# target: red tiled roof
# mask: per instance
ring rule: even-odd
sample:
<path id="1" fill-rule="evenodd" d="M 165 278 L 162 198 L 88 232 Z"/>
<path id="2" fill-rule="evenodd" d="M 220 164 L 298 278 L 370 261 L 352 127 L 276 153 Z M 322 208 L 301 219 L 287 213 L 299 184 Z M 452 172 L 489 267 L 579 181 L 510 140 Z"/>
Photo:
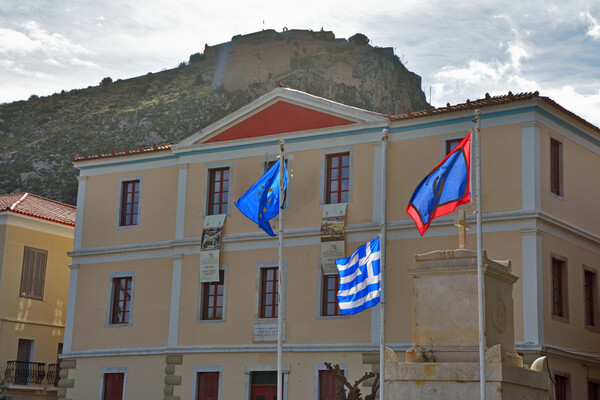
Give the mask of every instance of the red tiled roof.
<path id="1" fill-rule="evenodd" d="M 527 92 L 514 94 L 509 91 L 507 95 L 491 96 L 486 92 L 485 98 L 472 101 L 468 100 L 464 103 L 453 105 L 447 103 L 446 107 L 433 108 L 416 112 L 409 111 L 405 114 L 397 115 L 389 117 L 391 121 L 397 121 L 423 117 L 434 115 L 440 115 L 448 113 L 480 108 L 528 100 L 536 98 L 546 103 L 568 115 L 588 127 L 600 133 L 600 128 L 561 106 L 553 100 L 548 97 L 540 96 L 538 91 L 532 92 Z"/>
<path id="2" fill-rule="evenodd" d="M 86 153 L 82 156 L 73 156 L 73 162 L 88 160 L 92 160 L 115 157 L 130 155 L 151 153 L 154 152 L 170 150 L 173 143 L 159 145 L 155 144 L 152 146 L 146 147 L 140 146 L 138 149 L 130 150 L 125 146 L 125 151 L 119 152 L 115 152 L 114 149 L 108 154 L 102 154 L 99 150 L 96 154 L 90 155 Z"/>
<path id="3" fill-rule="evenodd" d="M 58 223 L 70 226 L 75 226 L 75 219 L 76 207 L 55 201 L 28 193 L 0 194 L 0 212 L 11 212 Z"/>

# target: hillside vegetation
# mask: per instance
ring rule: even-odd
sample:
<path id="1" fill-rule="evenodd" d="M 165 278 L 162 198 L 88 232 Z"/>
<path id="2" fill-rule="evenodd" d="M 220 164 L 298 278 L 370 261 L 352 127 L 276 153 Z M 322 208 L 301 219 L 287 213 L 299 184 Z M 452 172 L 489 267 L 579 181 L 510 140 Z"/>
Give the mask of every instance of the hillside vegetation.
<path id="1" fill-rule="evenodd" d="M 77 189 L 77 171 L 71 164 L 73 155 L 103 153 L 177 141 L 220 119 L 274 88 L 276 79 L 287 86 L 350 105 L 388 114 L 394 114 L 427 108 L 419 77 L 407 70 L 393 53 L 363 44 L 359 46 L 349 44 L 322 51 L 302 55 L 299 68 L 282 75 L 261 81 L 252 81 L 243 89 L 227 91 L 214 83 L 217 58 L 196 54 L 176 68 L 125 80 L 112 81 L 108 76 L 98 86 L 58 93 L 45 97 L 32 96 L 29 100 L 0 105 L 0 194 L 25 191 L 75 205 Z M 348 85 L 330 77 L 331 66 L 348 65 L 360 85 Z"/>

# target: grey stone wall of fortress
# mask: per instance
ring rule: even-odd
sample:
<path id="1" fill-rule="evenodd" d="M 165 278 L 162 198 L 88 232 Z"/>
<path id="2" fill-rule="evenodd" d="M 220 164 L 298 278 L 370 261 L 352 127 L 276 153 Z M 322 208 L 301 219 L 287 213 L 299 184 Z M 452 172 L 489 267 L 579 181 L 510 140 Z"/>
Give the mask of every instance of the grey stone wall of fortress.
<path id="1" fill-rule="evenodd" d="M 271 29 L 244 35 L 235 35 L 230 42 L 210 46 L 205 44 L 204 57 L 216 61 L 216 70 L 212 89 L 222 86 L 226 91 L 243 90 L 254 82 L 278 81 L 293 74 L 305 72 L 309 68 L 315 69 L 311 64 L 310 56 L 339 51 L 355 52 L 361 54 L 372 52 L 384 57 L 394 57 L 394 52 L 392 48 L 371 47 L 368 43 L 335 37 L 334 33 L 330 31 L 289 30 L 285 28 L 281 33 Z M 326 67 L 325 74 L 335 82 L 359 88 L 361 84 L 361 77 L 357 77 L 350 63 L 339 61 Z M 421 76 L 408 71 L 409 84 L 413 90 L 421 91 Z"/>

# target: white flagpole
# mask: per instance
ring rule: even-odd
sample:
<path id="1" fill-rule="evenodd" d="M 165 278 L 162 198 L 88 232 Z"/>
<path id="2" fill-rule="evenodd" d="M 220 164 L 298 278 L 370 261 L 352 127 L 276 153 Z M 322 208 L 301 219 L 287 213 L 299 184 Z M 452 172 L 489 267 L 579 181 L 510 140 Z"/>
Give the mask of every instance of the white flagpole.
<path id="1" fill-rule="evenodd" d="M 476 205 L 477 245 L 477 261 L 478 291 L 478 307 L 479 329 L 479 352 L 480 374 L 480 400 L 486 400 L 486 377 L 485 354 L 485 335 L 484 312 L 484 287 L 482 251 L 482 230 L 481 171 L 481 155 L 480 134 L 481 120 L 480 122 L 481 111 L 478 109 L 474 111 L 476 126 L 475 132 L 476 156 Z"/>
<path id="2" fill-rule="evenodd" d="M 279 253 L 278 276 L 278 316 L 277 351 L 277 399 L 283 399 L 282 361 L 282 337 L 283 311 L 284 305 L 282 301 L 282 288 L 283 286 L 282 281 L 284 276 L 283 267 L 283 218 L 284 192 L 284 146 L 285 142 L 282 138 L 279 143 L 280 145 L 280 162 L 279 171 L 280 175 L 279 182 L 279 204 L 278 221 Z"/>
<path id="3" fill-rule="evenodd" d="M 382 148 L 382 204 L 381 217 L 382 223 L 381 227 L 380 248 L 380 269 L 381 267 L 380 278 L 380 350 L 379 365 L 380 375 L 379 400 L 385 400 L 385 285 L 386 277 L 385 273 L 386 247 L 386 216 L 387 176 L 387 149 L 388 129 L 382 129 L 382 139 L 383 143 Z"/>

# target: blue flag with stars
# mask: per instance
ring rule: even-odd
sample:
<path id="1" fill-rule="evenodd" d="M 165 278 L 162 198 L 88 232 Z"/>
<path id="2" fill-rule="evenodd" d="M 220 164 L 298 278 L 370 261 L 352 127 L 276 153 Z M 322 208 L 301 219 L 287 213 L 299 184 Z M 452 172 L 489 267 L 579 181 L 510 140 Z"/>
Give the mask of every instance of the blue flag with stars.
<path id="1" fill-rule="evenodd" d="M 258 225 L 262 229 L 271 236 L 276 236 L 271 227 L 269 220 L 278 215 L 279 209 L 280 165 L 281 160 L 277 160 L 255 184 L 234 203 L 243 214 Z M 288 178 L 284 161 L 284 184 L 283 189 L 285 193 L 288 182 Z"/>

